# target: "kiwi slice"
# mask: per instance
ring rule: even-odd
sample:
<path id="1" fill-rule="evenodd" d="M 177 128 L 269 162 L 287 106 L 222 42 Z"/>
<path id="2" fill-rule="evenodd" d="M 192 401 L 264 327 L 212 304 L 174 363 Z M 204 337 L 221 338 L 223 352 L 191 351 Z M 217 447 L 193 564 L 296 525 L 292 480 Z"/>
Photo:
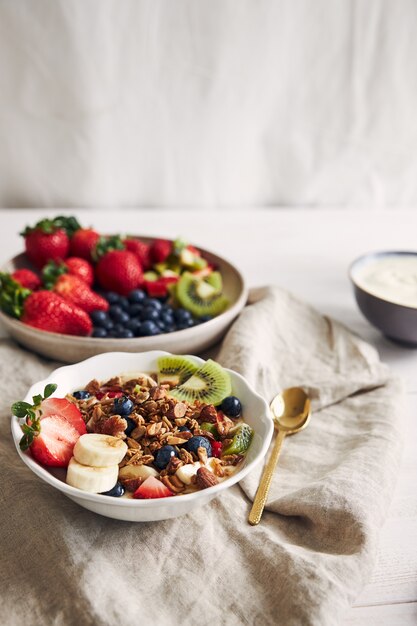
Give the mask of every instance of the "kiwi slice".
<path id="1" fill-rule="evenodd" d="M 210 285 L 215 288 L 218 293 L 222 291 L 223 286 L 222 279 L 220 272 L 216 271 L 213 271 L 205 277 L 205 282 L 206 282 Z"/>
<path id="2" fill-rule="evenodd" d="M 191 403 L 198 401 L 210 404 L 218 405 L 226 397 L 231 394 L 231 382 L 229 374 L 217 363 L 209 359 L 207 362 L 182 384 L 171 391 L 171 395 L 180 400 L 184 400 Z"/>
<path id="3" fill-rule="evenodd" d="M 188 379 L 198 370 L 198 366 L 188 359 L 181 356 L 169 356 L 158 358 L 157 362 L 158 368 L 158 384 L 169 382 L 172 385 L 180 385 Z"/>
<path id="4" fill-rule="evenodd" d="M 224 311 L 228 305 L 228 301 L 218 289 L 209 283 L 206 279 L 194 276 L 186 271 L 181 277 L 177 284 L 176 293 L 176 298 L 182 306 L 191 312 L 194 316 L 199 317 L 207 315 L 214 316 L 218 315 Z"/>
<path id="5" fill-rule="evenodd" d="M 230 444 L 222 451 L 222 455 L 241 454 L 246 451 L 249 447 L 252 440 L 253 434 L 253 429 L 247 424 L 243 423 L 238 429 L 234 435 L 232 440 Z"/>

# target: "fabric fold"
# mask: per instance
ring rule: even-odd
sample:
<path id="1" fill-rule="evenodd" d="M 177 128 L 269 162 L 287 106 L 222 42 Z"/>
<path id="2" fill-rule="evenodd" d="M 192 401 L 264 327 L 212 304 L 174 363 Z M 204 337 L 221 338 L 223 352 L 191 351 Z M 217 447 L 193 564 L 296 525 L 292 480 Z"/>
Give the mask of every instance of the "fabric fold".
<path id="1" fill-rule="evenodd" d="M 375 556 L 379 529 L 385 517 L 398 470 L 401 448 L 400 421 L 402 385 L 392 377 L 375 350 L 347 329 L 279 288 L 261 288 L 252 292 L 250 301 L 225 338 L 216 358 L 224 365 L 240 372 L 268 401 L 285 386 L 303 385 L 312 397 L 313 416 L 307 429 L 286 439 L 260 526 L 250 527 L 246 519 L 261 476 L 262 466 L 206 506 L 186 516 L 157 523 L 134 524 L 107 519 L 88 512 L 43 483 L 20 462 L 10 436 L 9 407 L 35 381 L 44 377 L 55 365 L 26 352 L 10 342 L 1 342 L 1 496 L 3 512 L 0 522 L 3 541 L 3 570 L 1 577 L 3 610 L 11 625 L 90 624 L 109 626 L 144 622 L 152 625 L 187 624 L 334 626 L 368 579 Z"/>

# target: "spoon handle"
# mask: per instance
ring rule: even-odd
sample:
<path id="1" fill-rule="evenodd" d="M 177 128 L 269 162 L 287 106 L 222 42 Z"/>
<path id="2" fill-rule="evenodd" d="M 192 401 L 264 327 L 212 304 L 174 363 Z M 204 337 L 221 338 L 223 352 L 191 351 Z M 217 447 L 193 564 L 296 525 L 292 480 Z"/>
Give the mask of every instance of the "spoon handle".
<path id="1" fill-rule="evenodd" d="M 274 472 L 280 453 L 283 441 L 286 435 L 285 431 L 278 431 L 270 457 L 264 469 L 260 482 L 249 516 L 248 520 L 251 525 L 257 525 L 260 521 L 267 499 Z"/>

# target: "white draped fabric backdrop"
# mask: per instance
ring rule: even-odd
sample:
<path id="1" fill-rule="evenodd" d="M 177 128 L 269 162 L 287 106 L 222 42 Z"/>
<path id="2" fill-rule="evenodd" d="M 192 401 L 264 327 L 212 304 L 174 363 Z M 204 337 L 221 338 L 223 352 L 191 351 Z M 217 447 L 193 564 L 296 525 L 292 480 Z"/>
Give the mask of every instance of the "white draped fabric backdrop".
<path id="1" fill-rule="evenodd" d="M 0 207 L 62 206 L 227 208 L 281 205 L 391 207 L 417 204 L 417 2 L 409 0 L 128 0 L 0 0 Z"/>

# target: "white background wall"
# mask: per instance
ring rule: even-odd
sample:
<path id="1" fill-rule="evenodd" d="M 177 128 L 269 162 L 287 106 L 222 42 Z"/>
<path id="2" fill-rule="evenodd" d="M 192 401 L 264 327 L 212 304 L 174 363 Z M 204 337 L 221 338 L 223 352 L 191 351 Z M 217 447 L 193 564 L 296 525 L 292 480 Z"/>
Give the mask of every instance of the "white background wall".
<path id="1" fill-rule="evenodd" d="M 253 205 L 358 205 L 375 208 L 417 204 L 417 2 L 411 0 L 39 0 L 0 0 L 0 206 L 164 206 L 237 207 Z"/>

